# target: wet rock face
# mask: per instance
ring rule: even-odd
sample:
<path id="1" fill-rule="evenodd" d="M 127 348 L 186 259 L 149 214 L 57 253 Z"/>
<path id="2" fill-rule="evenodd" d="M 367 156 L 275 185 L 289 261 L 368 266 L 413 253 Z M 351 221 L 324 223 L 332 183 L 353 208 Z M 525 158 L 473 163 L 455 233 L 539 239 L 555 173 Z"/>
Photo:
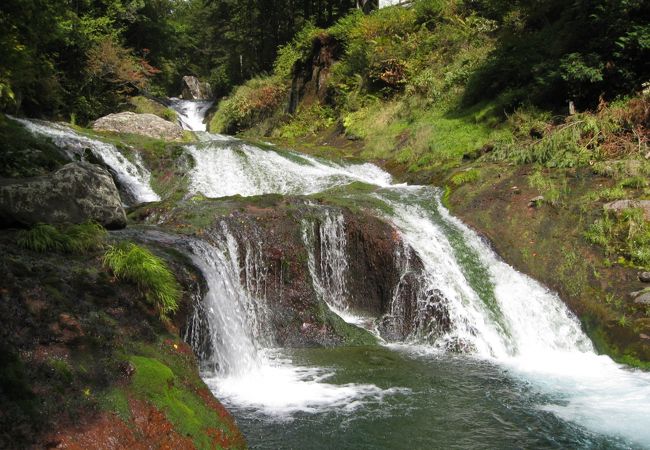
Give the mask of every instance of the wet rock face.
<path id="1" fill-rule="evenodd" d="M 97 120 L 92 124 L 92 129 L 100 131 L 107 131 L 119 133 L 125 133 L 136 134 L 153 138 L 171 141 L 183 139 L 183 130 L 177 123 L 173 123 L 163 119 L 153 114 L 138 114 L 131 112 L 122 112 L 107 115 Z"/>
<path id="2" fill-rule="evenodd" d="M 181 85 L 182 94 L 181 95 L 184 100 L 211 100 L 213 97 L 213 93 L 210 84 L 206 82 L 202 82 L 197 78 L 193 76 L 184 76 Z"/>
<path id="3" fill-rule="evenodd" d="M 45 176 L 23 180 L 8 180 L 0 181 L 0 226 L 31 225 L 38 223 L 81 223 L 93 220 L 110 229 L 117 229 L 126 227 L 126 217 L 118 191 L 110 174 L 99 166 L 84 162 L 69 163 L 53 173 Z"/>

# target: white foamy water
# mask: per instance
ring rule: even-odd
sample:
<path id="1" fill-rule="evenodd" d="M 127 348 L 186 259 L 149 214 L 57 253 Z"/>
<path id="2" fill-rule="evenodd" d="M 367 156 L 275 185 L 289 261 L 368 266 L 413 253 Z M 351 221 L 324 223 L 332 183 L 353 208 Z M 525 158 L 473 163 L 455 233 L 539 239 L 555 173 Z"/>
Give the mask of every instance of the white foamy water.
<path id="1" fill-rule="evenodd" d="M 207 127 L 207 123 L 205 123 L 205 116 L 207 112 L 214 103 L 212 100 L 184 100 L 177 98 L 170 98 L 170 107 L 176 111 L 180 123 L 183 129 L 191 131 L 206 131 Z"/>
<path id="2" fill-rule="evenodd" d="M 87 149 L 113 171 L 120 185 L 127 193 L 134 203 L 139 203 L 159 201 L 160 197 L 154 192 L 150 185 L 151 174 L 144 166 L 136 153 L 135 162 L 129 161 L 114 145 L 84 136 L 65 126 L 47 122 L 15 118 L 11 118 L 26 127 L 31 133 L 48 137 L 65 152 L 69 159 L 73 160 L 77 157 L 82 157 Z"/>
<path id="3" fill-rule="evenodd" d="M 371 384 L 350 383 L 341 385 L 328 383 L 327 379 L 334 375 L 334 371 L 323 368 L 303 367 L 292 364 L 291 360 L 281 357 L 276 351 L 267 350 L 261 354 L 264 362 L 258 369 L 249 371 L 244 376 L 204 374 L 204 379 L 206 383 L 216 395 L 228 404 L 262 413 L 277 420 L 290 420 L 296 412 L 315 413 L 332 410 L 336 410 L 342 413 L 350 413 L 371 402 L 381 402 L 385 396 L 408 393 L 408 389 L 398 388 L 383 389 Z"/>
<path id="4" fill-rule="evenodd" d="M 350 412 L 368 401 L 381 401 L 382 397 L 401 391 L 397 389 L 384 390 L 369 384 L 331 384 L 326 381 L 333 373 L 324 369 L 295 366 L 268 348 L 273 345 L 269 330 L 265 328 L 269 321 L 265 297 L 266 270 L 257 247 L 248 244 L 244 250 L 244 261 L 240 261 L 240 249 L 235 238 L 224 224 L 221 231 L 212 235 L 209 242 L 202 240 L 194 240 L 190 242 L 192 257 L 207 281 L 208 291 L 203 300 L 202 309 L 208 321 L 212 354 L 204 358 L 203 364 L 211 368 L 203 371 L 202 376 L 210 388 L 227 404 L 255 410 L 278 419 L 287 419 L 295 412 L 315 412 L 334 408 Z M 242 283 L 242 274 L 247 283 Z"/>
<path id="5" fill-rule="evenodd" d="M 214 198 L 235 195 L 250 196 L 273 193 L 284 194 L 310 194 L 356 181 L 388 187 L 392 181 L 391 176 L 373 164 L 360 164 L 344 165 L 290 152 L 281 153 L 271 150 L 266 150 L 238 141 L 213 141 L 204 144 L 189 146 L 188 149 L 195 161 L 195 167 L 190 174 L 190 191 Z"/>

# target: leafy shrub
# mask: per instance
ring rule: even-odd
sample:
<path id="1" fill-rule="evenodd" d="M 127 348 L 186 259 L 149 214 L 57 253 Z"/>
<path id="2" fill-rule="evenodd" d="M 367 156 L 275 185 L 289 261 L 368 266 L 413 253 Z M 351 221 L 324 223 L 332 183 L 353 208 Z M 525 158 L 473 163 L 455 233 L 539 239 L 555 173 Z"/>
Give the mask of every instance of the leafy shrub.
<path id="1" fill-rule="evenodd" d="M 122 243 L 115 246 L 111 246 L 105 254 L 103 260 L 105 265 L 113 272 L 115 276 L 135 283 L 146 297 L 158 310 L 162 318 L 178 310 L 178 305 L 181 295 L 181 288 L 174 275 L 167 266 L 164 261 L 153 254 L 148 250 L 133 243 Z"/>
<path id="2" fill-rule="evenodd" d="M 274 74 L 281 79 L 290 79 L 293 74 L 294 68 L 297 62 L 305 59 L 310 55 L 313 45 L 314 38 L 324 31 L 314 26 L 311 22 L 308 22 L 295 36 L 291 42 L 279 48 L 277 57 L 274 64 Z"/>
<path id="3" fill-rule="evenodd" d="M 240 130 L 248 128 L 272 114 L 287 98 L 288 88 L 287 82 L 276 77 L 261 77 L 250 80 L 235 90 L 231 96 L 220 102 L 214 117 L 210 124 L 211 131 L 216 132 L 234 133 Z"/>
<path id="4" fill-rule="evenodd" d="M 72 253 L 81 253 L 102 248 L 107 232 L 101 225 L 93 222 L 88 223 L 63 226 L 58 228 L 49 224 L 38 224 L 28 230 L 23 230 L 19 232 L 17 242 L 21 247 L 40 252 L 54 251 Z"/>

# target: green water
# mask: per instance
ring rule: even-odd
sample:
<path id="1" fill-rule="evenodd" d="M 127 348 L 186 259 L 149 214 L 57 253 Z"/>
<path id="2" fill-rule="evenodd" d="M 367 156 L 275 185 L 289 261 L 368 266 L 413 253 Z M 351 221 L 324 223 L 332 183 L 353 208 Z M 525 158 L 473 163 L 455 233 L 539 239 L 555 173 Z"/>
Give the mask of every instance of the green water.
<path id="1" fill-rule="evenodd" d="M 264 415 L 251 409 L 242 409 L 228 404 L 251 447 L 257 449 L 499 449 L 522 448 L 583 448 L 588 449 L 633 448 L 624 442 L 592 433 L 581 427 L 561 420 L 551 413 L 541 410 L 539 406 L 550 402 L 559 403 L 562 399 L 546 397 L 537 393 L 524 381 L 515 379 L 504 370 L 488 362 L 457 356 L 420 356 L 381 347 L 294 350 L 285 353 L 296 365 L 332 368 L 336 374 L 327 381 L 335 384 L 358 383 L 371 383 L 385 389 L 397 386 L 411 390 L 386 396 L 381 400 L 367 403 L 351 412 L 336 410 L 295 414 L 289 419 Z"/>

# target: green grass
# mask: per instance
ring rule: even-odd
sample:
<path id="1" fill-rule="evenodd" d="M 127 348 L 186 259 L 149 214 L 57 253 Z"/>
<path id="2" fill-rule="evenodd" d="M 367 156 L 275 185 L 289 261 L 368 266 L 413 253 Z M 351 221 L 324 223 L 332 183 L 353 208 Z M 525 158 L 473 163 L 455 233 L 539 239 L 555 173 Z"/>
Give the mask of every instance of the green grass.
<path id="1" fill-rule="evenodd" d="M 614 258 L 620 263 L 626 265 L 630 264 L 637 267 L 646 269 L 650 268 L 650 222 L 646 221 L 642 210 L 632 208 L 623 211 L 619 214 L 605 213 L 603 217 L 597 220 L 585 231 L 584 236 L 588 242 L 602 247 L 608 257 Z"/>
<path id="2" fill-rule="evenodd" d="M 455 174 L 451 177 L 450 182 L 455 186 L 459 186 L 476 181 L 480 178 L 480 171 L 476 169 L 467 169 L 469 170 L 462 171 Z"/>
<path id="3" fill-rule="evenodd" d="M 166 317 L 177 310 L 182 291 L 177 280 L 164 261 L 156 256 L 148 250 L 133 243 L 122 243 L 115 246 L 111 246 L 103 257 L 104 265 L 111 269 L 115 276 L 135 283 L 146 297 L 157 309 L 162 317 Z"/>
<path id="4" fill-rule="evenodd" d="M 99 224 L 91 222 L 81 224 L 56 226 L 48 224 L 38 224 L 27 230 L 21 230 L 18 234 L 17 241 L 20 246 L 24 248 L 39 252 L 50 252 L 83 253 L 90 251 L 99 249 L 103 247 L 107 233 L 105 229 Z"/>

